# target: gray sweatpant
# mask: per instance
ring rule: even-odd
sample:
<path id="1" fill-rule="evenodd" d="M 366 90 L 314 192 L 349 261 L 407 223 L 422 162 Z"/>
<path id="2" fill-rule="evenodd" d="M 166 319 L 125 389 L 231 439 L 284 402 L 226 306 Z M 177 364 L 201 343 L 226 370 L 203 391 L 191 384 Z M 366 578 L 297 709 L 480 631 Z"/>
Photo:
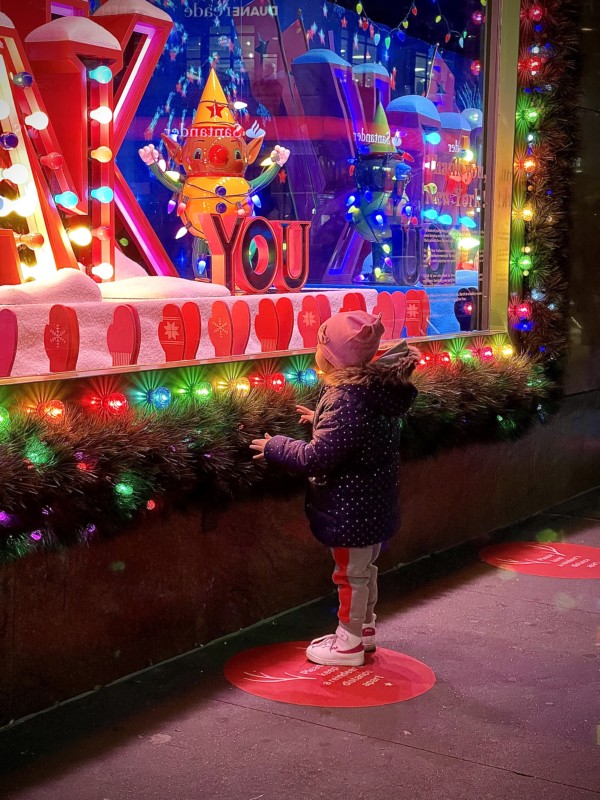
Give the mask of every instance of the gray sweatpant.
<path id="1" fill-rule="evenodd" d="M 374 608 L 378 597 L 377 582 L 378 570 L 374 563 L 380 553 L 381 545 L 377 544 L 366 548 L 352 548 L 340 547 L 331 549 L 335 564 L 333 575 L 333 581 L 338 588 L 339 607 L 338 616 L 340 624 L 350 633 L 357 636 L 361 636 L 363 623 L 372 623 Z"/>

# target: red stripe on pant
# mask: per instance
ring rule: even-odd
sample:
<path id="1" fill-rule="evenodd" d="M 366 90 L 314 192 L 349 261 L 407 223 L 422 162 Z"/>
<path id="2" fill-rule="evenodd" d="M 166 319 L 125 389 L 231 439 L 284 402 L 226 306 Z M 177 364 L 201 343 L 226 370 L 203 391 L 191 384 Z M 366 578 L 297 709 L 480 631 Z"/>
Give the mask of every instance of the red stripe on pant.
<path id="1" fill-rule="evenodd" d="M 333 575 L 333 581 L 338 587 L 339 606 L 338 617 L 341 622 L 349 623 L 352 598 L 352 588 L 348 580 L 347 571 L 350 558 L 350 549 L 344 547 L 332 548 L 336 566 Z"/>

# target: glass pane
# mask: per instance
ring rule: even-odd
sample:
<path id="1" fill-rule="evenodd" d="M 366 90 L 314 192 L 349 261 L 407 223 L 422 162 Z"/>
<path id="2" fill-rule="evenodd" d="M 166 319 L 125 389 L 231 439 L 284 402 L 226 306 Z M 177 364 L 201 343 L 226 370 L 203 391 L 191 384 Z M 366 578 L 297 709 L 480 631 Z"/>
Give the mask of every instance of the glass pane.
<path id="1" fill-rule="evenodd" d="M 161 133 L 182 144 L 192 125 L 211 66 L 215 69 L 232 112 L 245 130 L 248 144 L 264 135 L 262 149 L 248 158 L 244 177 L 251 182 L 265 169 L 260 165 L 277 143 L 290 149 L 292 156 L 271 182 L 252 194 L 252 213 L 275 220 L 310 220 L 310 288 L 365 287 L 393 294 L 398 315 L 405 308 L 404 336 L 431 335 L 478 329 L 481 316 L 484 92 L 486 8 L 477 0 L 456 0 L 443 6 L 436 0 L 406 6 L 382 1 L 367 4 L 360 15 L 355 4 L 308 0 L 300 8 L 297 0 L 234 2 L 223 0 L 162 0 L 159 4 L 175 19 L 175 26 L 117 161 L 173 263 L 183 277 L 210 279 L 210 254 L 205 246 L 193 251 L 193 236 L 176 237 L 183 224 L 176 214 L 180 198 L 159 182 L 137 156 L 137 149 L 153 141 L 172 169 L 183 170 L 170 160 Z M 216 207 L 220 198 L 206 188 Z M 209 158 L 201 147 L 197 158 Z"/>

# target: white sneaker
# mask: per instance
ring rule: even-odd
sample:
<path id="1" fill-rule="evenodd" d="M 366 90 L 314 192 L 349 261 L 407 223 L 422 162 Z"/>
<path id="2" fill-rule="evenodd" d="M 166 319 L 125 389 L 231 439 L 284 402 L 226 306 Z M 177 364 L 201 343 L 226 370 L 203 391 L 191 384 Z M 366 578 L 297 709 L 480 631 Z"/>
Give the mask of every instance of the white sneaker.
<path id="1" fill-rule="evenodd" d="M 371 623 L 362 625 L 362 640 L 365 652 L 374 652 L 376 649 L 376 628 L 375 630 L 376 615 L 373 615 L 373 619 Z"/>
<path id="2" fill-rule="evenodd" d="M 313 640 L 306 650 L 306 657 L 313 663 L 324 665 L 359 666 L 364 665 L 364 646 L 360 637 L 354 636 L 339 625 L 335 633 Z"/>

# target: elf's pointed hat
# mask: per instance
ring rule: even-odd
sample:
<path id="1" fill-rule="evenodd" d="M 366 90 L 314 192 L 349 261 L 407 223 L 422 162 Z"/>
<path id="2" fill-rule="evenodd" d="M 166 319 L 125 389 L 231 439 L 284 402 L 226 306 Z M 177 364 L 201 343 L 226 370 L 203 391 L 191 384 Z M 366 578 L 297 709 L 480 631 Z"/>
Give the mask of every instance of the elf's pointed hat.
<path id="1" fill-rule="evenodd" d="M 369 154 L 382 153 L 388 153 L 394 149 L 391 143 L 391 136 L 390 129 L 386 114 L 383 106 L 380 101 L 377 107 L 375 116 L 372 124 L 369 129 L 371 134 L 379 138 L 379 141 L 369 142 L 367 146 Z"/>
<path id="2" fill-rule="evenodd" d="M 234 127 L 236 123 L 228 102 L 214 69 L 211 69 L 198 106 L 193 122 L 194 126 L 207 125 L 216 125 L 223 126 L 228 125 Z"/>

